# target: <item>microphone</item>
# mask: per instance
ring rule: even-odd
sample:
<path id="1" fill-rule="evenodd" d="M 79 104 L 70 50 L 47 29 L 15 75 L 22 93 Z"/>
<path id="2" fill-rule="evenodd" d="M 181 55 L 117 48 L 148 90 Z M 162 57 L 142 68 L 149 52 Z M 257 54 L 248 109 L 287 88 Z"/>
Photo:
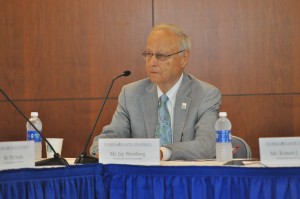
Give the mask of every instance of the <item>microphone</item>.
<path id="1" fill-rule="evenodd" d="M 92 156 L 88 156 L 86 151 L 91 138 L 97 124 L 104 107 L 108 98 L 109 94 L 111 90 L 115 80 L 123 76 L 126 77 L 130 75 L 132 73 L 128 70 L 126 70 L 120 75 L 114 78 L 111 83 L 109 89 L 107 93 L 104 101 L 98 115 L 93 127 L 90 133 L 86 143 L 83 151 L 79 157 L 78 156 L 74 162 L 76 164 L 80 163 L 81 164 L 85 164 L 98 163 L 98 158 Z"/>
<path id="2" fill-rule="evenodd" d="M 0 87 L 0 91 L 3 95 L 18 112 L 26 121 L 30 123 L 30 124 L 38 133 L 42 138 L 50 147 L 54 153 L 54 157 L 49 159 L 41 160 L 42 161 L 35 162 L 35 166 L 39 166 L 54 165 L 69 165 L 67 161 L 63 158 L 55 151 L 53 147 L 40 131 L 37 128 L 25 115 L 16 105 L 8 96 Z"/>

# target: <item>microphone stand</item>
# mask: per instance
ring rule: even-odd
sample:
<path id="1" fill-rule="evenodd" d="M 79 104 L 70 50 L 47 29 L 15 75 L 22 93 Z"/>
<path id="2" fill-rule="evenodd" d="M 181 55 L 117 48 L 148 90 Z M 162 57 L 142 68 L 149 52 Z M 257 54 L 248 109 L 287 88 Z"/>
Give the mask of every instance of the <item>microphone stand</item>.
<path id="1" fill-rule="evenodd" d="M 50 147 L 54 153 L 54 157 L 49 159 L 42 160 L 37 162 L 35 162 L 35 166 L 39 166 L 54 165 L 69 165 L 67 161 L 58 154 L 53 147 L 49 142 L 43 135 L 36 127 L 24 114 L 16 105 L 6 94 L 0 87 L 0 91 L 4 96 L 14 107 L 23 118 L 25 118 L 26 121 L 30 123 L 30 124 L 38 133 L 42 138 Z"/>
<path id="2" fill-rule="evenodd" d="M 107 93 L 104 101 L 98 115 L 93 127 L 89 135 L 88 139 L 86 143 L 83 151 L 80 156 L 75 159 L 74 163 L 77 164 L 88 164 L 97 163 L 99 162 L 98 158 L 97 158 L 93 156 L 88 156 L 86 150 L 87 152 L 87 148 L 92 136 L 97 124 L 107 100 L 110 92 L 114 83 L 115 80 L 123 76 L 128 76 L 132 73 L 129 71 L 124 71 L 123 74 L 118 76 L 113 79 L 110 85 L 109 89 Z"/>

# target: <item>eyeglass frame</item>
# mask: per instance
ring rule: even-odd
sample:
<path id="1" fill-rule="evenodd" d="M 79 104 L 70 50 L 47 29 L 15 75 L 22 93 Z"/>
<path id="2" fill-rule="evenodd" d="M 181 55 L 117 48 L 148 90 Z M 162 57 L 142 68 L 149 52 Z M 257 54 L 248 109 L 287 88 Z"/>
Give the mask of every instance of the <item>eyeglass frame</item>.
<path id="1" fill-rule="evenodd" d="M 166 54 L 156 53 L 154 54 L 151 52 L 144 51 L 142 54 L 142 55 L 144 58 L 144 59 L 148 60 L 146 59 L 151 59 L 153 55 L 154 55 L 157 60 L 160 61 L 165 61 L 170 57 L 172 56 L 180 53 L 186 51 L 185 49 L 183 50 L 181 50 L 172 54 L 164 55 Z"/>

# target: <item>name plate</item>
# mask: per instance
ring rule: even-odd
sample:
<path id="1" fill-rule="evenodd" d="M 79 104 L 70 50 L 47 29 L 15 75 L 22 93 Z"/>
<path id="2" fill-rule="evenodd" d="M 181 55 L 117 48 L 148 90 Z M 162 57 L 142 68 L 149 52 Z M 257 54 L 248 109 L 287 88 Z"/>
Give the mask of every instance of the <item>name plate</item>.
<path id="1" fill-rule="evenodd" d="M 300 166 L 300 137 L 279 137 L 275 138 L 259 138 L 260 159 L 261 163 L 267 166 L 282 167 Z"/>
<path id="2" fill-rule="evenodd" d="M 99 139 L 99 163 L 108 164 L 120 164 L 143 165 L 160 165 L 160 150 L 159 139 L 150 139 L 128 138 L 114 138 L 110 139 L 104 138 L 106 139 Z"/>
<path id="3" fill-rule="evenodd" d="M 34 141 L 17 141 L 13 142 L 0 142 L 0 170 L 5 169 L 11 169 L 22 168 L 35 167 L 34 157 L 35 159 L 34 150 Z"/>

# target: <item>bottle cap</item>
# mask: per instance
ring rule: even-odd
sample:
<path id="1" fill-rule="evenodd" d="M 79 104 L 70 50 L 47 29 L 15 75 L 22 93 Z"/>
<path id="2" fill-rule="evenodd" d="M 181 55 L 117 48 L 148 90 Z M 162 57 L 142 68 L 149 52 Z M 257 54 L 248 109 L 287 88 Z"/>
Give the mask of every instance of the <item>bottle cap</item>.
<path id="1" fill-rule="evenodd" d="M 227 112 L 220 112 L 219 115 L 219 117 L 227 117 Z"/>
<path id="2" fill-rule="evenodd" d="M 31 112 L 31 117 L 38 117 L 38 112 Z"/>

